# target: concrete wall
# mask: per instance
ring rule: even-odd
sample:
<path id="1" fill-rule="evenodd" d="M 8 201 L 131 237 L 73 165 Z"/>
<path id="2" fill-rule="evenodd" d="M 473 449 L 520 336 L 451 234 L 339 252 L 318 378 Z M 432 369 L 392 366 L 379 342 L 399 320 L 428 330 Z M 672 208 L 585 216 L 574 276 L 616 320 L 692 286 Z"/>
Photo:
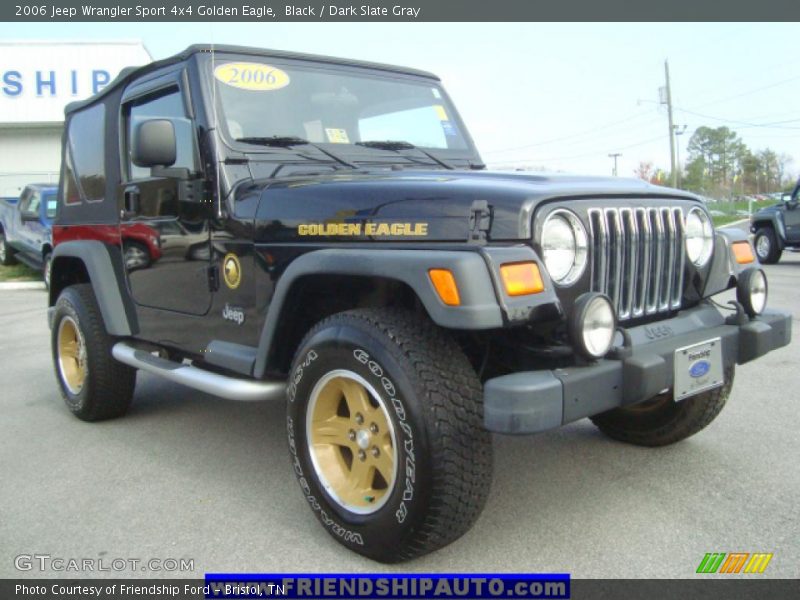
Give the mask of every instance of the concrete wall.
<path id="1" fill-rule="evenodd" d="M 17 196 L 27 183 L 49 182 L 58 183 L 61 160 L 61 137 L 63 128 L 63 124 L 55 124 L 51 126 L 7 127 L 0 128 L 0 196 Z"/>

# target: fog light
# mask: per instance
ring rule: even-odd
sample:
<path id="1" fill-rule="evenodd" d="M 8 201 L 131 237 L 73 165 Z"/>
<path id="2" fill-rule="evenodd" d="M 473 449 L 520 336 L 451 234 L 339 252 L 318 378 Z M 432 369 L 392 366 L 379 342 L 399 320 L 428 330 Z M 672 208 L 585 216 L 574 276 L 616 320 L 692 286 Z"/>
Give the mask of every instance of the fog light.
<path id="1" fill-rule="evenodd" d="M 590 358 L 598 358 L 603 356 L 610 350 L 616 331 L 616 317 L 612 303 L 607 296 L 597 293 L 587 293 L 580 296 L 575 303 L 569 323 L 569 331 L 571 339 L 578 351 Z"/>
<path id="2" fill-rule="evenodd" d="M 767 280 L 764 271 L 760 269 L 749 269 L 744 271 L 740 274 L 737 286 L 737 300 L 744 308 L 748 315 L 752 317 L 762 313 L 766 306 L 768 293 L 768 289 Z"/>

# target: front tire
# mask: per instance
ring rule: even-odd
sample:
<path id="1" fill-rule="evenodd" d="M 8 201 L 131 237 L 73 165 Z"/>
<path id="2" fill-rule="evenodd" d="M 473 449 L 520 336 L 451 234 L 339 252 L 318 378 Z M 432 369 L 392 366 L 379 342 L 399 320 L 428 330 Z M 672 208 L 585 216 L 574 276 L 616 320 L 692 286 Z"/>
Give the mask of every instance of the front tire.
<path id="1" fill-rule="evenodd" d="M 473 369 L 457 345 L 431 322 L 404 310 L 372 309 L 339 313 L 314 326 L 301 344 L 292 365 L 287 405 L 288 440 L 294 470 L 307 501 L 328 532 L 340 543 L 360 554 L 382 562 L 397 562 L 419 556 L 451 543 L 466 532 L 477 519 L 488 497 L 492 473 L 491 435 L 483 428 L 482 389 Z"/>
<path id="2" fill-rule="evenodd" d="M 605 434 L 613 439 L 636 445 L 653 447 L 669 445 L 687 438 L 699 432 L 712 422 L 725 406 L 733 384 L 735 368 L 731 367 L 725 370 L 725 382 L 723 386 L 692 396 L 676 403 L 671 391 L 639 404 L 627 407 L 613 409 L 591 418 L 592 422 Z"/>
<path id="3" fill-rule="evenodd" d="M 774 264 L 778 262 L 782 254 L 782 250 L 779 245 L 774 229 L 771 227 L 764 227 L 757 230 L 754 239 L 754 245 L 760 262 L 766 264 Z"/>
<path id="4" fill-rule="evenodd" d="M 62 291 L 55 306 L 51 342 L 55 370 L 60 389 L 67 406 L 74 415 L 85 421 L 95 421 L 119 417 L 125 414 L 131 402 L 135 385 L 136 370 L 113 359 L 110 351 L 115 340 L 106 333 L 105 326 L 91 286 L 87 283 L 67 287 Z"/>
<path id="5" fill-rule="evenodd" d="M 16 263 L 14 256 L 14 251 L 8 244 L 4 232 L 0 230 L 0 265 L 7 266 L 12 265 Z"/>
<path id="6" fill-rule="evenodd" d="M 125 266 L 127 271 L 132 271 L 142 269 L 149 267 L 152 261 L 151 255 L 149 249 L 143 244 L 133 241 L 125 241 L 123 245 L 123 254 Z"/>
<path id="7" fill-rule="evenodd" d="M 43 264 L 43 281 L 48 291 L 50 289 L 52 269 L 52 253 L 48 253 L 44 255 Z"/>

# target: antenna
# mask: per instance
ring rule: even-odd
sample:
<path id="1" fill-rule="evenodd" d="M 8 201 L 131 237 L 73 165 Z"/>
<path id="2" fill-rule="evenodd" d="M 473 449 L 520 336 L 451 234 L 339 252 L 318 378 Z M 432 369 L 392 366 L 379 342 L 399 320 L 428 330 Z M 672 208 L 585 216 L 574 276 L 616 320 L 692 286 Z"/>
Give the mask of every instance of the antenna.
<path id="1" fill-rule="evenodd" d="M 211 129 L 214 133 L 215 137 L 219 140 L 218 129 L 217 98 L 217 86 L 215 76 L 216 63 L 215 58 L 215 50 L 213 30 L 213 23 L 210 23 L 210 39 L 211 57 L 212 77 L 211 81 L 212 91 L 212 112 L 213 126 Z M 223 215 L 222 204 L 223 200 L 222 198 L 221 171 L 219 161 L 215 152 L 214 163 L 216 179 L 217 205 L 217 217 L 221 219 Z"/>

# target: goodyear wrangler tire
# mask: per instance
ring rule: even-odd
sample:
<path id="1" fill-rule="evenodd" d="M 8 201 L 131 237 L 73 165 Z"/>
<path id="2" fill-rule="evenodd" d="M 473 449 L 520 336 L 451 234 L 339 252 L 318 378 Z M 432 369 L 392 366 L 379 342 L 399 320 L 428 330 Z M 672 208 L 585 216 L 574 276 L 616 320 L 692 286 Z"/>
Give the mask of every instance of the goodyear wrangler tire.
<path id="1" fill-rule="evenodd" d="M 779 261 L 782 253 L 775 231 L 771 226 L 767 226 L 758 229 L 754 237 L 754 245 L 760 262 L 767 264 L 774 264 Z"/>
<path id="2" fill-rule="evenodd" d="M 627 407 L 614 409 L 593 417 L 592 421 L 603 433 L 616 440 L 637 445 L 654 447 L 672 444 L 687 438 L 702 430 L 714 420 L 724 407 L 733 384 L 735 368 L 731 367 L 725 370 L 725 385 L 690 397 L 678 402 L 674 401 L 671 391 L 639 404 Z"/>
<path id="3" fill-rule="evenodd" d="M 107 334 L 91 285 L 80 284 L 67 287 L 62 291 L 55 305 L 51 342 L 56 377 L 63 397 L 69 410 L 76 416 L 85 421 L 95 421 L 119 417 L 126 413 L 131 402 L 135 385 L 136 370 L 116 361 L 110 354 L 114 339 Z"/>
<path id="4" fill-rule="evenodd" d="M 287 422 L 289 446 L 294 469 L 305 498 L 327 531 L 339 542 L 358 553 L 381 562 L 397 562 L 425 554 L 456 540 L 474 524 L 485 504 L 491 484 L 492 451 L 490 434 L 483 428 L 482 388 L 466 357 L 446 333 L 427 320 L 401 310 L 371 309 L 340 313 L 322 321 L 307 334 L 294 358 L 287 397 Z"/>

